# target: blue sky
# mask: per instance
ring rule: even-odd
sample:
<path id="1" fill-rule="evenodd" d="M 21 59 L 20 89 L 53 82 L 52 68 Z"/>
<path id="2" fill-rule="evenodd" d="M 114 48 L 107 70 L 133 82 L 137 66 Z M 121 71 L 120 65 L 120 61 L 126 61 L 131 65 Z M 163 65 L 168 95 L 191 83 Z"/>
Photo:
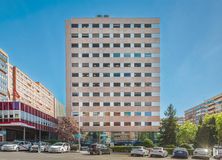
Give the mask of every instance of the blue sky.
<path id="1" fill-rule="evenodd" d="M 65 20 L 74 17 L 94 17 L 98 14 L 108 14 L 112 17 L 160 17 L 161 21 L 161 105 L 162 115 L 167 106 L 171 103 L 175 106 L 179 115 L 183 115 L 184 111 L 190 107 L 197 104 L 210 97 L 222 92 L 222 19 L 222 0 L 34 0 L 0 0 L 0 47 L 9 54 L 11 63 L 17 66 L 35 80 L 39 81 L 48 87 L 56 96 L 61 101 L 65 104 Z"/>

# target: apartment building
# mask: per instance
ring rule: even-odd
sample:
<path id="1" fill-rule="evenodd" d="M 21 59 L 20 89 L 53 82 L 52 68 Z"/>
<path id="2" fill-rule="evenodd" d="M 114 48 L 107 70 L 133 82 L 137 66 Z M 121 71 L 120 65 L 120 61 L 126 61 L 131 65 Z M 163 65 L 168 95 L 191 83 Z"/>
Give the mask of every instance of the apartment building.
<path id="1" fill-rule="evenodd" d="M 6 67 L 3 65 L 0 66 L 5 68 L 4 72 L 5 78 L 2 80 L 7 80 L 5 88 L 5 98 L 3 98 L 1 93 L 0 106 L 0 133 L 9 133 L 3 137 L 3 139 L 0 135 L 0 139 L 6 140 L 21 139 L 23 136 L 32 140 L 37 138 L 39 134 L 38 132 L 41 131 L 43 137 L 50 136 L 50 134 L 54 132 L 57 124 L 57 117 L 63 116 L 62 111 L 64 114 L 64 107 L 55 97 L 52 92 L 47 89 L 44 85 L 31 79 L 30 77 L 17 67 L 12 65 L 5 60 L 4 63 Z M 1 50 L 4 55 L 8 55 Z"/>
<path id="2" fill-rule="evenodd" d="M 200 104 L 189 109 L 185 111 L 185 118 L 186 122 L 188 120 L 194 123 L 198 124 L 201 116 L 202 118 L 203 119 L 206 114 L 211 114 L 218 113 L 222 112 L 222 94 L 219 94 L 207 100 Z"/>
<path id="3" fill-rule="evenodd" d="M 157 132 L 160 124 L 160 37 L 159 18 L 111 18 L 107 16 L 102 16 L 93 18 L 73 18 L 66 21 L 66 98 L 67 109 L 66 107 L 67 116 L 74 116 L 79 123 L 83 132 L 102 132 L 111 137 L 115 137 L 121 139 L 131 139 L 135 138 L 135 133 L 142 132 Z"/>
<path id="4" fill-rule="evenodd" d="M 4 101 L 7 100 L 8 96 L 7 98 L 8 86 L 8 73 L 7 75 L 8 71 L 8 56 L 4 51 L 0 49 L 0 101 Z"/>

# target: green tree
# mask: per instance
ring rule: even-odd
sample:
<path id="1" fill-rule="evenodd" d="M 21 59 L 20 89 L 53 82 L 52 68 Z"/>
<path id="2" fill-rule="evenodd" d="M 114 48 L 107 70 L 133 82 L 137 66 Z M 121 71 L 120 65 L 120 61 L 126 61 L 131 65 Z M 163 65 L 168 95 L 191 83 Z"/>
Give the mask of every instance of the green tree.
<path id="1" fill-rule="evenodd" d="M 216 125 L 217 135 L 218 141 L 221 145 L 222 143 L 222 113 L 220 113 L 216 115 Z"/>
<path id="2" fill-rule="evenodd" d="M 160 135 L 160 145 L 166 146 L 167 145 L 176 145 L 176 135 L 177 125 L 177 121 L 175 117 L 176 113 L 176 110 L 172 104 L 170 104 L 167 109 L 164 113 L 164 114 L 166 117 L 161 120 Z"/>
<path id="3" fill-rule="evenodd" d="M 190 144 L 194 143 L 194 141 L 196 136 L 197 130 L 197 126 L 194 124 L 188 121 L 187 120 L 184 124 L 178 127 L 177 139 L 177 143 L 181 145 L 181 144 L 186 143 Z"/>
<path id="4" fill-rule="evenodd" d="M 151 140 L 147 138 L 145 140 L 144 138 L 143 145 L 144 146 L 148 148 L 150 148 L 154 147 L 154 145 L 152 141 L 153 140 Z"/>

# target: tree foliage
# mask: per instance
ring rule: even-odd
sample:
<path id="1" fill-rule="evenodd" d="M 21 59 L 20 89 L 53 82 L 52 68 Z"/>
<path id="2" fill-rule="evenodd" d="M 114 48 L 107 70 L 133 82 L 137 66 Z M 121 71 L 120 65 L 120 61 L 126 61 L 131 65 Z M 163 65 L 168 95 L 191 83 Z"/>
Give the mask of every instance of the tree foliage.
<path id="1" fill-rule="evenodd" d="M 186 143 L 190 144 L 194 143 L 194 141 L 196 137 L 197 130 L 197 126 L 194 124 L 188 121 L 187 120 L 184 124 L 178 127 L 177 138 L 177 143 L 181 145 L 182 144 Z"/>
<path id="2" fill-rule="evenodd" d="M 154 147 L 154 145 L 152 141 L 153 140 L 151 140 L 147 138 L 145 140 L 144 138 L 143 145 L 144 146 L 148 148 L 150 148 Z"/>
<path id="3" fill-rule="evenodd" d="M 78 129 L 77 122 L 73 119 L 75 118 L 69 117 L 61 117 L 63 118 L 59 118 L 58 126 L 56 131 L 58 135 L 58 138 L 63 141 L 73 141 L 74 139 L 73 135 L 77 133 L 78 133 Z"/>
<path id="4" fill-rule="evenodd" d="M 175 145 L 176 145 L 176 135 L 177 125 L 177 121 L 175 117 L 176 113 L 176 110 L 172 104 L 170 104 L 164 114 L 166 117 L 167 118 L 163 118 L 161 122 L 160 133 L 160 145 L 161 145 L 165 146 L 170 144 Z"/>

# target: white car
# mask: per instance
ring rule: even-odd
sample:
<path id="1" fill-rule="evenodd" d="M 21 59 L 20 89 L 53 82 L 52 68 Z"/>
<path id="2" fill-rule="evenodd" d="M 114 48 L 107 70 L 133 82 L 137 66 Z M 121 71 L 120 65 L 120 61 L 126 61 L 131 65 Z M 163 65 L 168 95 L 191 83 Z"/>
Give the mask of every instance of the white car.
<path id="1" fill-rule="evenodd" d="M 49 145 L 48 143 L 44 142 L 34 142 L 32 146 L 30 147 L 29 151 L 32 152 L 38 152 L 40 146 L 41 151 L 44 152 L 48 151 Z"/>
<path id="2" fill-rule="evenodd" d="M 16 141 L 2 145 L 1 150 L 4 151 L 18 151 L 16 152 L 21 151 L 28 151 L 30 149 L 31 145 L 31 143 L 26 141 Z"/>
<path id="3" fill-rule="evenodd" d="M 164 147 L 154 147 L 150 152 L 150 157 L 159 156 L 163 157 L 167 157 L 168 156 L 168 152 L 167 151 L 162 148 Z"/>
<path id="4" fill-rule="evenodd" d="M 140 146 L 133 148 L 131 151 L 131 156 L 148 156 L 149 154 L 149 153 L 148 149 L 142 146 Z"/>
<path id="5" fill-rule="evenodd" d="M 203 148 L 196 148 L 193 153 L 193 154 L 192 158 L 196 158 L 207 159 L 209 160 L 211 156 L 211 151 L 209 149 Z"/>
<path id="6" fill-rule="evenodd" d="M 58 142 L 54 144 L 49 147 L 48 152 L 54 153 L 52 152 L 56 153 L 60 153 L 69 152 L 70 150 L 70 145 L 67 143 L 62 142 Z"/>

